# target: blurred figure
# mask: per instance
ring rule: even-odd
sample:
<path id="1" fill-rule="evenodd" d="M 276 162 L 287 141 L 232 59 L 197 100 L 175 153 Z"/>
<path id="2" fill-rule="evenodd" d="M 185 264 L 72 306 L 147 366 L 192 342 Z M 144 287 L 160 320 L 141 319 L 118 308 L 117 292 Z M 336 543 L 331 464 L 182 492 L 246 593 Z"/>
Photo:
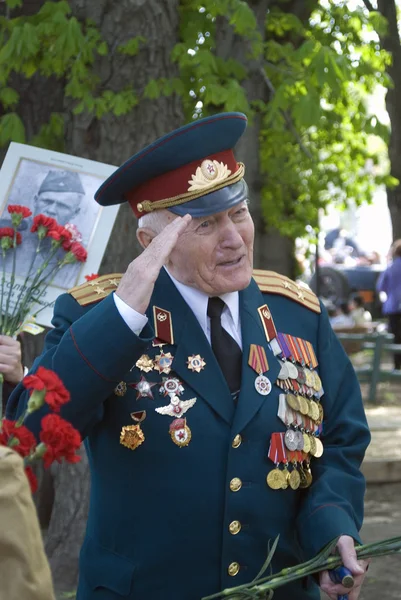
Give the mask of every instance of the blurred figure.
<path id="1" fill-rule="evenodd" d="M 0 598 L 6 600 L 54 600 L 53 585 L 49 565 L 46 557 L 36 512 L 22 458 L 10 448 L 0 445 L 0 594 Z"/>
<path id="2" fill-rule="evenodd" d="M 329 319 L 333 329 L 347 328 L 356 326 L 351 313 L 350 307 L 348 301 L 342 300 L 338 305 L 336 309 L 336 314 Z"/>
<path id="3" fill-rule="evenodd" d="M 352 297 L 350 309 L 350 314 L 354 322 L 354 326 L 362 326 L 372 321 L 372 317 L 369 311 L 365 309 L 363 298 L 358 294 L 356 294 Z"/>
<path id="4" fill-rule="evenodd" d="M 388 317 L 389 329 L 394 336 L 394 342 L 401 345 L 401 239 L 394 242 L 391 248 L 390 253 L 391 262 L 384 272 L 380 276 L 377 282 L 377 290 L 383 303 L 383 313 Z M 394 354 L 394 368 L 398 370 L 401 369 L 401 354 Z"/>

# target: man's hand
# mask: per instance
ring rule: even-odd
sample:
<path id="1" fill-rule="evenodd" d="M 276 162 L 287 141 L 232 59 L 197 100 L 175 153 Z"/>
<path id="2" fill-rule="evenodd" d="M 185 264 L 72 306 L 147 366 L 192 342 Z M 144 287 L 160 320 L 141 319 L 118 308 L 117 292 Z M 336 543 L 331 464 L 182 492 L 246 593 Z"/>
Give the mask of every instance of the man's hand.
<path id="1" fill-rule="evenodd" d="M 180 235 L 184 231 L 191 220 L 190 214 L 183 217 L 178 217 L 170 223 L 156 236 L 142 253 L 135 260 L 130 263 L 126 272 L 121 279 L 118 287 L 116 293 L 124 302 L 139 313 L 144 314 L 148 307 L 155 283 L 159 275 L 160 270 L 167 261 L 170 254 L 176 245 Z"/>
<path id="2" fill-rule="evenodd" d="M 348 594 L 348 600 L 357 600 L 359 596 L 369 561 L 365 560 L 358 561 L 354 545 L 354 541 L 352 537 L 343 535 L 339 539 L 337 545 L 337 549 L 342 559 L 343 565 L 350 570 L 354 578 L 354 586 L 350 589 L 338 584 L 334 584 L 331 580 L 327 571 L 320 573 L 320 588 L 328 595 L 331 600 L 337 600 L 337 596 Z"/>
<path id="3" fill-rule="evenodd" d="M 4 376 L 5 381 L 13 384 L 17 384 L 23 379 L 23 367 L 21 361 L 21 347 L 19 342 L 8 336 L 0 335 L 0 371 Z"/>

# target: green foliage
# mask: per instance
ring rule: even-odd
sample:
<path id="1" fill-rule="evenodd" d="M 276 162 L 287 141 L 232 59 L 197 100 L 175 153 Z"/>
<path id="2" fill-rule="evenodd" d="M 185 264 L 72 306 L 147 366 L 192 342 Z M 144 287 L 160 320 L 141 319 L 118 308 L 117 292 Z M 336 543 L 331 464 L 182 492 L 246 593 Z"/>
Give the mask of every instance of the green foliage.
<path id="1" fill-rule="evenodd" d="M 316 1 L 313 8 L 303 21 L 289 11 L 284 1 L 271 2 L 264 23 L 258 22 L 250 4 L 234 0 L 207 0 L 200 5 L 196 0 L 182 0 L 182 39 L 171 56 L 178 64 L 188 91 L 184 96 L 189 119 L 221 110 L 238 110 L 246 112 L 249 118 L 258 113 L 262 119 L 260 142 L 260 164 L 263 180 L 262 207 L 266 222 L 292 238 L 305 235 L 305 225 L 316 227 L 319 209 L 334 201 L 340 206 L 352 199 L 358 204 L 370 200 L 377 185 L 391 180 L 376 167 L 373 174 L 365 167 L 368 161 L 378 164 L 381 160 L 378 150 L 370 151 L 372 135 L 387 142 L 389 129 L 368 113 L 367 100 L 378 84 L 390 86 L 386 70 L 391 58 L 379 47 L 379 37 L 386 31 L 386 22 L 379 13 L 368 13 L 363 7 L 353 8 L 341 0 Z M 233 33 L 239 35 L 232 48 L 236 50 L 231 58 L 223 61 L 221 53 Z M 244 89 L 259 90 L 258 95 L 250 100 Z"/>
<path id="2" fill-rule="evenodd" d="M 395 180 L 377 166 L 382 162 L 380 153 L 388 136 L 388 128 L 368 112 L 367 100 L 378 84 L 388 87 L 392 84 L 385 72 L 391 58 L 381 49 L 379 38 L 386 33 L 387 23 L 380 13 L 366 11 L 362 4 L 356 7 L 345 0 L 312 0 L 309 4 L 312 8 L 300 18 L 291 13 L 287 2 L 280 0 L 271 1 L 266 15 L 261 15 L 259 5 L 241 0 L 180 0 L 180 38 L 170 58 L 179 66 L 179 78 L 150 80 L 139 90 L 130 84 L 118 91 L 107 89 L 97 74 L 97 64 L 107 65 L 109 49 L 93 22 L 79 22 L 66 0 L 45 2 L 34 15 L 22 16 L 14 10 L 22 5 L 21 0 L 7 0 L 5 13 L 0 22 L 0 147 L 12 140 L 25 142 L 25 129 L 19 113 L 21 99 L 13 86 L 14 78 L 55 77 L 63 82 L 65 96 L 74 114 L 88 113 L 99 119 L 110 113 L 118 117 L 128 113 L 142 101 L 155 101 L 161 96 L 178 95 L 182 98 L 188 121 L 218 111 L 244 111 L 250 119 L 257 114 L 261 123 L 259 156 L 262 181 L 262 207 L 266 222 L 293 238 L 304 234 L 306 223 L 316 227 L 318 211 L 334 201 L 341 205 L 352 199 L 359 203 L 370 199 L 376 184 L 395 185 Z M 40 125 L 29 143 L 63 150 L 64 115 L 54 113 L 47 123 Z M 141 35 L 117 45 L 117 52 L 134 61 L 147 41 Z M 371 150 L 371 138 L 383 140 L 379 150 Z M 373 173 L 365 168 L 368 161 L 375 165 Z"/>
<path id="3" fill-rule="evenodd" d="M 97 60 L 108 55 L 108 47 L 94 24 L 90 21 L 80 22 L 72 13 L 68 1 L 62 0 L 57 2 L 48 1 L 43 4 L 36 14 L 29 16 L 14 16 L 0 17 L 0 107 L 5 113 L 0 122 L 0 146 L 7 144 L 11 141 L 25 141 L 25 127 L 18 113 L 19 104 L 22 100 L 12 86 L 13 76 L 17 75 L 29 79 L 35 76 L 54 77 L 63 80 L 65 97 L 72 100 L 72 111 L 76 114 L 86 111 L 100 118 L 109 112 L 118 117 L 131 111 L 138 103 L 137 95 L 130 86 L 116 92 L 102 88 L 94 67 Z M 37 145 L 59 150 L 63 150 L 64 131 L 64 119 L 61 115 L 53 114 L 48 123 L 40 124 L 38 130 L 28 142 Z M 117 50 L 131 57 L 136 55 L 145 39 L 139 36 L 128 41 Z M 7 0 L 7 5 L 10 10 L 19 7 L 23 2 Z"/>

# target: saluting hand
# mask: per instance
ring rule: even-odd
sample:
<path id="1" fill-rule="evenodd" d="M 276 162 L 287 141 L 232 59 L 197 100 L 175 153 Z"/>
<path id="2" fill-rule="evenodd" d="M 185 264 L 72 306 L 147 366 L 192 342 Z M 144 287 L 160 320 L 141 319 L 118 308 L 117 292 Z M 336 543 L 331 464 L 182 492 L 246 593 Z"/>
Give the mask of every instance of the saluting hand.
<path id="1" fill-rule="evenodd" d="M 132 308 L 141 314 L 145 313 L 148 307 L 155 283 L 159 275 L 161 269 L 166 262 L 170 254 L 176 245 L 180 235 L 184 231 L 191 220 L 190 214 L 183 217 L 178 217 L 166 226 L 158 235 L 153 238 L 151 242 L 141 254 L 129 264 L 127 270 L 121 279 L 118 287 L 115 293 Z"/>
<path id="2" fill-rule="evenodd" d="M 343 565 L 350 570 L 354 578 L 354 586 L 350 589 L 338 584 L 332 582 L 327 571 L 320 573 L 320 588 L 328 595 L 331 600 L 337 600 L 338 596 L 344 595 L 348 594 L 348 600 L 358 600 L 360 593 L 362 584 L 365 577 L 369 561 L 365 560 L 358 561 L 355 549 L 353 537 L 344 535 L 339 538 L 337 545 L 337 549 L 342 559 Z"/>
<path id="3" fill-rule="evenodd" d="M 5 380 L 13 384 L 19 383 L 23 377 L 23 369 L 21 361 L 21 349 L 20 342 L 6 335 L 0 335 L 0 371 L 4 376 Z"/>

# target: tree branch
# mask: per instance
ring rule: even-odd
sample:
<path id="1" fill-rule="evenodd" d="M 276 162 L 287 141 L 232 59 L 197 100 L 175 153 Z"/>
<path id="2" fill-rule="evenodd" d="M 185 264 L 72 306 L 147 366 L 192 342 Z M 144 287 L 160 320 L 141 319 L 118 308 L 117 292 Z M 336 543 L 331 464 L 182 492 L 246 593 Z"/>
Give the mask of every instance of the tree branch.
<path id="1" fill-rule="evenodd" d="M 295 127 L 291 118 L 287 111 L 280 109 L 288 128 L 295 138 L 300 147 L 302 151 L 309 159 L 313 159 L 313 157 L 309 150 L 304 144 L 298 132 Z M 273 96 L 275 95 L 276 91 L 272 83 L 266 73 L 263 67 L 261 67 L 260 72 L 266 85 Z"/>
<path id="2" fill-rule="evenodd" d="M 371 3 L 370 0 L 363 0 L 363 2 L 366 8 L 371 12 L 375 11 L 375 9 Z"/>

